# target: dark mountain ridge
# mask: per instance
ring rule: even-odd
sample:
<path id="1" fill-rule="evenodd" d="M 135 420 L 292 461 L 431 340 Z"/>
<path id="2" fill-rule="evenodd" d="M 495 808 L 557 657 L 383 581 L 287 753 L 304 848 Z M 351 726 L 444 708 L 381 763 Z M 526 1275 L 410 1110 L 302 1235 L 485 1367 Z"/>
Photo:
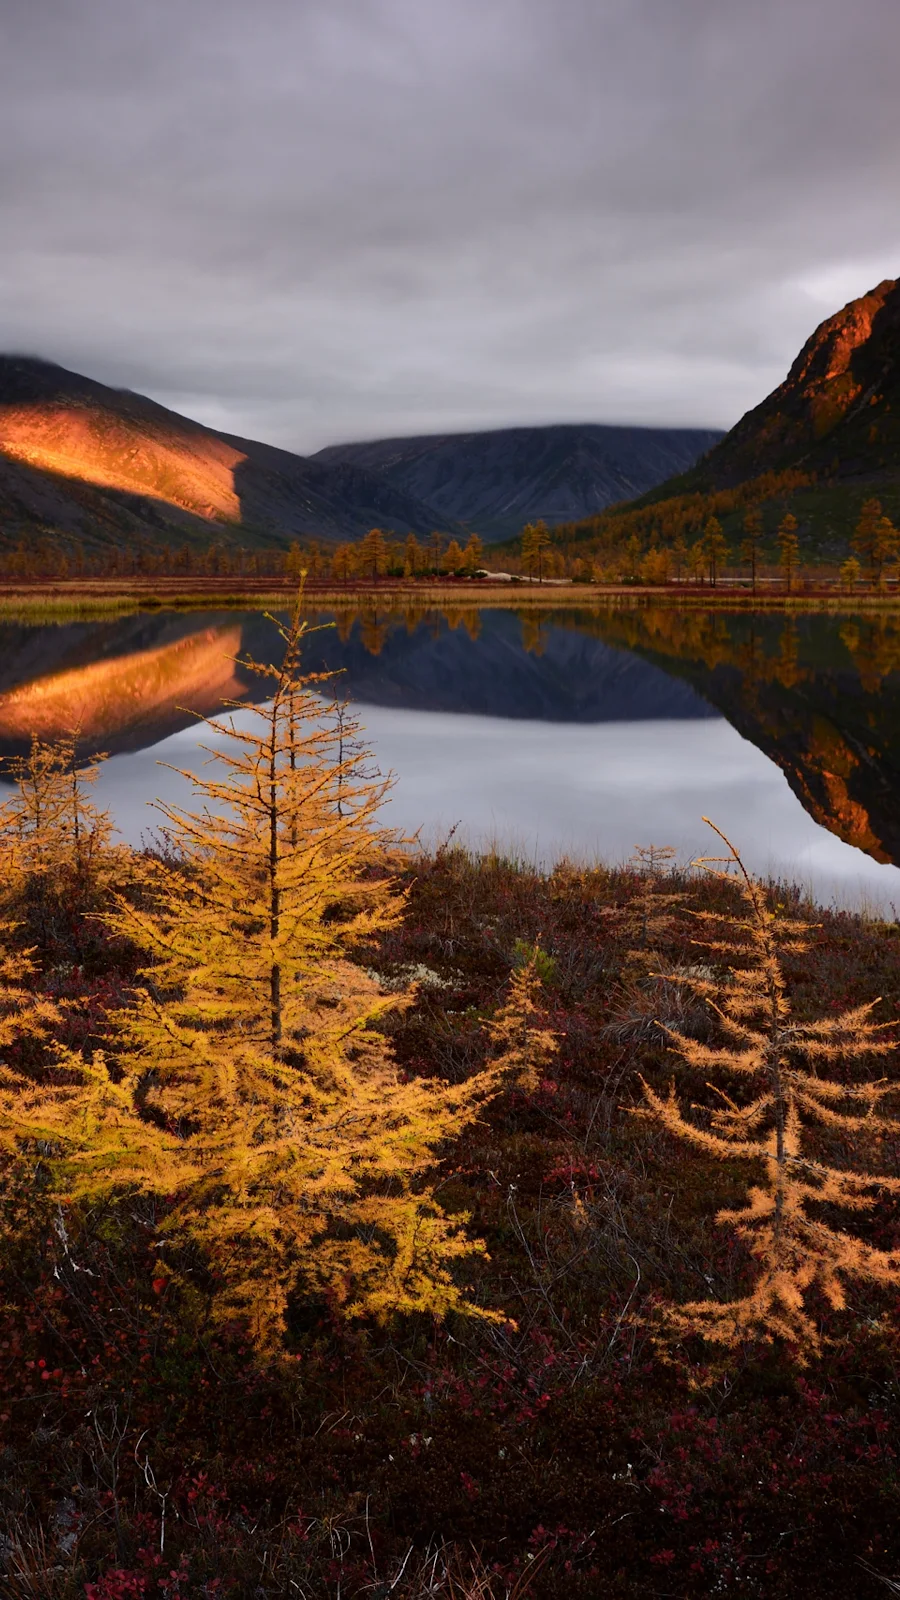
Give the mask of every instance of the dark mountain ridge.
<path id="1" fill-rule="evenodd" d="M 783 383 L 760 404 L 745 415 L 702 464 L 702 474 L 716 484 L 734 482 L 768 469 L 780 470 L 788 466 L 824 468 L 841 477 L 900 466 L 900 417 L 891 422 L 892 409 L 900 400 L 900 283 L 886 280 L 821 323 L 802 348 Z"/>
<path id="2" fill-rule="evenodd" d="M 745 538 L 744 517 L 750 506 L 760 510 L 764 567 L 778 560 L 777 530 L 788 511 L 795 516 L 799 530 L 801 566 L 835 566 L 847 557 L 864 502 L 877 498 L 887 516 L 900 523 L 900 282 L 887 279 L 822 322 L 805 343 L 782 383 L 690 468 L 604 515 L 583 518 L 569 529 L 569 537 L 606 561 L 611 550 L 621 553 L 633 537 L 645 551 L 658 540 L 670 548 L 679 536 L 690 546 L 700 537 L 711 514 L 720 519 L 733 564 Z"/>
<path id="3" fill-rule="evenodd" d="M 327 463 L 352 463 L 382 477 L 398 490 L 427 502 L 442 518 L 464 523 L 485 537 L 502 540 L 518 532 L 526 521 L 542 518 L 552 525 L 587 516 L 617 502 L 632 499 L 666 478 L 684 471 L 723 437 L 721 430 L 631 427 L 586 423 L 524 427 L 392 439 L 326 447 L 312 459 Z"/>

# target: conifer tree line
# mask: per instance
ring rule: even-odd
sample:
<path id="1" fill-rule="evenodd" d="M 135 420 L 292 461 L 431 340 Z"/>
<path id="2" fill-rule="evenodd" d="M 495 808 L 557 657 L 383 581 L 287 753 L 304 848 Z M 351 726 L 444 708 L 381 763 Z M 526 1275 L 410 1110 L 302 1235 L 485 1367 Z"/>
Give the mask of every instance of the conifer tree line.
<path id="1" fill-rule="evenodd" d="M 298 580 L 303 572 L 310 581 L 376 581 L 381 578 L 470 576 L 483 565 L 484 543 L 476 533 L 459 540 L 437 531 L 423 537 L 374 528 L 358 540 L 338 543 L 314 539 L 293 541 L 286 547 L 244 547 L 234 538 L 219 537 L 208 544 L 127 544 L 88 545 L 81 541 L 59 538 L 50 529 L 37 529 L 0 552 L 0 579 L 89 579 L 93 577 L 164 577 Z"/>
<path id="2" fill-rule="evenodd" d="M 457 1081 L 400 1072 L 382 1023 L 418 1002 L 414 985 L 385 986 L 371 963 L 380 938 L 403 919 L 404 844 L 381 821 L 389 783 L 374 771 L 356 718 L 327 675 L 304 673 L 302 654 L 309 628 L 298 607 L 287 625 L 270 618 L 284 645 L 281 664 L 241 663 L 269 684 L 265 704 L 226 706 L 201 773 L 186 772 L 192 805 L 160 804 L 157 846 L 140 852 L 115 842 L 110 819 L 92 797 L 103 756 L 84 761 L 76 734 L 31 748 L 8 764 L 13 789 L 0 810 L 0 1182 L 10 1182 L 26 1163 L 77 1229 L 79 1212 L 94 1206 L 150 1206 L 157 1292 L 206 1296 L 208 1320 L 245 1327 L 260 1349 L 278 1349 L 298 1294 L 349 1318 L 426 1314 L 503 1321 L 503 1311 L 472 1284 L 483 1248 L 467 1214 L 441 1205 L 441 1165 L 465 1130 L 506 1090 L 529 1095 L 559 1062 L 559 1041 L 545 1022 L 540 979 L 553 965 L 539 945 L 516 947 L 506 992 L 483 1024 L 483 1063 Z M 883 1292 L 900 1284 L 900 1253 L 867 1236 L 867 1219 L 900 1196 L 893 1151 L 900 1129 L 895 1035 L 875 1018 L 875 1002 L 812 1020 L 795 1015 L 786 967 L 807 949 L 811 925 L 782 915 L 723 834 L 726 856 L 702 863 L 740 893 L 736 912 L 698 910 L 665 888 L 669 849 L 642 852 L 621 983 L 652 995 L 658 983 L 689 989 L 708 1019 L 702 1038 L 678 1026 L 666 1028 L 675 1075 L 670 1093 L 641 1079 L 640 1051 L 634 1050 L 631 1112 L 702 1156 L 748 1172 L 745 1201 L 718 1212 L 754 1263 L 746 1295 L 657 1308 L 664 1338 L 697 1337 L 732 1350 L 749 1340 L 780 1341 L 801 1365 L 821 1350 L 821 1307 L 840 1312 L 865 1284 Z M 70 985 L 74 925 L 82 964 L 87 936 L 115 949 L 127 982 L 101 1016 L 85 1021 Z M 661 952 L 677 919 L 690 919 L 701 961 L 671 970 Z"/>
<path id="3" fill-rule="evenodd" d="M 561 574 L 573 580 L 658 586 L 674 583 L 713 587 L 738 580 L 755 591 L 764 582 L 789 592 L 807 576 L 828 577 L 850 591 L 860 586 L 877 589 L 900 582 L 900 534 L 879 500 L 868 498 L 854 515 L 847 537 L 849 548 L 845 561 L 834 554 L 834 529 L 827 530 L 827 552 L 812 549 L 809 529 L 791 508 L 794 494 L 816 487 L 812 476 L 793 470 L 781 473 L 768 472 L 733 489 L 687 493 L 657 500 L 648 495 L 644 505 L 615 507 L 575 523 L 563 523 L 545 531 L 544 557 L 535 546 L 533 526 L 526 527 L 516 545 L 521 570 L 534 577 L 543 565 L 545 576 Z"/>
<path id="4" fill-rule="evenodd" d="M 767 475 L 733 490 L 687 494 L 635 509 L 613 508 L 577 523 L 529 522 L 491 556 L 477 532 L 458 539 L 437 531 L 423 537 L 374 528 L 356 541 L 295 540 L 287 547 L 248 548 L 223 535 L 204 547 L 198 544 L 87 545 L 38 528 L 0 552 L 0 581 L 162 578 L 297 581 L 303 572 L 311 585 L 368 586 L 383 582 L 471 578 L 485 571 L 485 563 L 535 582 L 557 581 L 709 586 L 738 580 L 756 590 L 762 582 L 779 584 L 789 594 L 807 573 L 833 567 L 843 590 L 880 589 L 900 583 L 900 533 L 877 497 L 864 500 L 852 528 L 846 560 L 824 562 L 808 552 L 806 532 L 793 511 L 785 508 L 789 495 L 813 484 L 804 474 L 793 471 Z"/>

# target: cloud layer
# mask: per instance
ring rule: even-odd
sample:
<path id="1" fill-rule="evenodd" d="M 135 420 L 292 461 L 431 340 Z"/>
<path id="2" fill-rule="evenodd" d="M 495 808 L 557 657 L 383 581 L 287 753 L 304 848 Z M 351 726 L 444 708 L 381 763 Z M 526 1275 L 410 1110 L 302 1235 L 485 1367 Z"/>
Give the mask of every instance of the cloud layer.
<path id="1" fill-rule="evenodd" d="M 543 421 L 585 420 L 729 426 L 779 381 L 801 342 L 821 318 L 883 277 L 900 275 L 900 102 L 894 82 L 900 46 L 900 7 L 888 0 L 578 0 L 132 0 L 6 0 L 0 32 L 0 348 L 34 351 L 104 380 L 138 389 L 216 425 L 305 451 L 344 439 Z"/>

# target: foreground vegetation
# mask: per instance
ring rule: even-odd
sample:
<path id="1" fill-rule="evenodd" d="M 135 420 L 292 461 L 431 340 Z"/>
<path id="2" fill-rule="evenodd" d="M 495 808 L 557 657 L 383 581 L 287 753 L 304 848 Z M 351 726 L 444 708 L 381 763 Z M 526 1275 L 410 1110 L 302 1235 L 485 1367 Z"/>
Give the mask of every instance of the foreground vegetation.
<path id="1" fill-rule="evenodd" d="M 892 1010 L 900 962 L 898 927 L 808 906 L 795 891 L 754 885 L 725 841 L 712 871 L 675 872 L 666 852 L 649 848 L 618 872 L 562 864 L 551 874 L 446 846 L 428 858 L 408 854 L 378 828 L 379 794 L 346 707 L 323 720 L 297 667 L 297 619 L 269 704 L 201 781 L 196 813 L 169 812 L 155 853 L 116 848 L 71 743 L 34 749 L 16 767 L 4 825 L 2 1317 L 0 1355 L 5 1593 L 93 1599 L 203 1595 L 592 1596 L 876 1593 L 900 1568 L 897 1461 L 900 1126 L 894 1118 Z"/>

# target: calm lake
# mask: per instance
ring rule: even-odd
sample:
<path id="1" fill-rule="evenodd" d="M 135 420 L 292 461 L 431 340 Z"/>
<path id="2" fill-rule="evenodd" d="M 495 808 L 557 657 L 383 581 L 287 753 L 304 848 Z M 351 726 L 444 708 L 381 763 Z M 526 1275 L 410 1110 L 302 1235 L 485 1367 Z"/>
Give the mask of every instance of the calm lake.
<path id="1" fill-rule="evenodd" d="M 397 777 L 384 820 L 431 843 L 457 824 L 457 836 L 476 846 L 490 844 L 548 865 L 561 856 L 622 861 L 639 845 L 673 845 L 685 861 L 716 843 L 700 819 L 707 814 L 734 839 L 755 871 L 801 884 L 822 901 L 900 910 L 900 619 L 892 614 L 756 616 L 643 604 L 607 610 L 421 609 L 343 614 L 309 639 L 308 667 L 340 670 L 342 691 L 357 704 L 379 767 Z M 159 762 L 195 769 L 216 735 L 198 719 L 216 714 L 225 699 L 259 700 L 262 683 L 233 659 L 246 651 L 258 661 L 274 660 L 278 636 L 260 612 L 156 612 L 116 619 L 35 626 L 23 621 L 0 624 L 0 756 L 22 751 L 33 731 L 49 739 L 80 723 L 86 748 L 110 751 L 97 791 L 126 837 L 137 844 L 159 821 L 147 804 L 155 796 L 189 801 L 188 785 Z"/>

